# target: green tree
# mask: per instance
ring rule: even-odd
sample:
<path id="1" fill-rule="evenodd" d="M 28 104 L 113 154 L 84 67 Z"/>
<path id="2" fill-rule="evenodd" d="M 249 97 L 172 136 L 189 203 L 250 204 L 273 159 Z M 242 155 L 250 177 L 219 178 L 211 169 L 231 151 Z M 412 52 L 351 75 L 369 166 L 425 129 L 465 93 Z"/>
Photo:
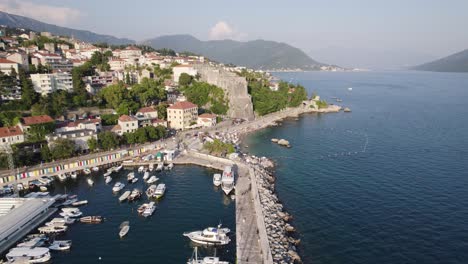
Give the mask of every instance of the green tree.
<path id="1" fill-rule="evenodd" d="M 101 149 L 106 150 L 114 149 L 119 146 L 119 139 L 117 135 L 109 131 L 105 131 L 98 134 L 98 142 Z"/>
<path id="2" fill-rule="evenodd" d="M 22 90 L 22 95 L 21 99 L 22 103 L 23 104 L 28 108 L 29 108 L 39 100 L 39 96 L 35 91 L 32 82 L 27 76 L 25 72 L 21 67 L 19 70 L 19 79 L 21 84 Z"/>
<path id="3" fill-rule="evenodd" d="M 52 160 L 52 154 L 48 146 L 46 144 L 45 146 L 41 148 L 41 157 L 43 161 L 48 162 Z"/>
<path id="4" fill-rule="evenodd" d="M 166 92 L 163 86 L 159 84 L 156 80 L 147 78 L 146 77 L 142 79 L 140 84 L 136 84 L 132 87 L 131 92 L 133 99 L 139 102 L 141 106 L 145 106 L 150 105 L 154 102 L 164 100 L 166 97 Z"/>
<path id="5" fill-rule="evenodd" d="M 51 154 L 54 159 L 64 159 L 72 157 L 75 153 L 75 147 L 76 147 L 74 142 L 68 139 L 63 139 L 61 138 L 54 141 L 50 149 Z"/>
<path id="6" fill-rule="evenodd" d="M 98 140 L 96 138 L 92 137 L 86 141 L 88 142 L 87 143 L 90 151 L 94 151 L 98 149 L 99 147 Z"/>
<path id="7" fill-rule="evenodd" d="M 156 106 L 156 109 L 158 113 L 158 117 L 159 119 L 163 119 L 167 120 L 167 109 L 169 105 L 166 103 L 161 103 Z"/>
<path id="8" fill-rule="evenodd" d="M 193 79 L 194 78 L 190 75 L 186 73 L 182 73 L 179 78 L 178 82 L 180 86 L 185 86 L 190 85 Z"/>

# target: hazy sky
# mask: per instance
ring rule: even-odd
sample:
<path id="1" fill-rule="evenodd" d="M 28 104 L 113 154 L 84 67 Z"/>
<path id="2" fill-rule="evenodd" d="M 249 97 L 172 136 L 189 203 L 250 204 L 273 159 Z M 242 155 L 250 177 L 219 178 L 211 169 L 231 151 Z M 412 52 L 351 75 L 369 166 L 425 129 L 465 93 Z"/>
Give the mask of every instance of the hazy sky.
<path id="1" fill-rule="evenodd" d="M 403 60 L 422 60 L 440 57 L 468 48 L 468 0 L 394 0 L 390 1 L 376 0 L 337 0 L 309 1 L 291 0 L 286 1 L 240 0 L 233 1 L 221 0 L 194 0 L 186 1 L 168 0 L 164 1 L 138 0 L 0 0 L 0 10 L 31 17 L 47 22 L 65 26 L 140 40 L 167 34 L 191 34 L 203 40 L 209 39 L 230 38 L 241 40 L 264 39 L 286 42 L 300 48 L 315 58 L 334 60 L 324 62 L 362 65 L 382 62 L 399 65 L 412 62 L 403 62 Z"/>

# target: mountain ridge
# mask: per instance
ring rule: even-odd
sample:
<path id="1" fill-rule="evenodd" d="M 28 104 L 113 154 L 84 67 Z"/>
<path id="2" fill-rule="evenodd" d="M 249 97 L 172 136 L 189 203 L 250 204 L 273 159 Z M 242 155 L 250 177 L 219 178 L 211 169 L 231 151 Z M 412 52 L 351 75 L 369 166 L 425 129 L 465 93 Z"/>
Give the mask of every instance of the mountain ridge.
<path id="1" fill-rule="evenodd" d="M 109 44 L 121 45 L 122 44 L 133 44 L 136 42 L 130 39 L 124 38 L 119 38 L 109 35 L 104 34 L 100 34 L 85 30 L 81 30 L 64 27 L 59 26 L 43 22 L 30 18 L 1 11 L 0 12 L 0 24 L 11 27 L 23 28 L 33 30 L 33 31 L 44 32 L 42 31 L 50 32 L 55 35 L 67 36 L 71 37 L 72 36 L 80 40 L 89 42 L 94 43 L 105 42 Z"/>
<path id="2" fill-rule="evenodd" d="M 326 65 L 310 58 L 305 52 L 286 43 L 260 39 L 243 42 L 229 39 L 223 40 L 214 40 L 202 41 L 191 35 L 185 34 L 178 34 L 174 35 L 166 35 L 146 40 L 141 43 L 157 49 L 164 48 L 170 48 L 178 52 L 188 51 L 208 57 L 212 59 L 226 64 L 231 63 L 237 65 L 263 70 L 284 69 L 318 70 L 320 66 Z"/>
<path id="3" fill-rule="evenodd" d="M 427 71 L 442 72 L 468 72 L 468 49 L 458 52 L 440 59 L 419 65 L 410 68 L 413 70 Z"/>

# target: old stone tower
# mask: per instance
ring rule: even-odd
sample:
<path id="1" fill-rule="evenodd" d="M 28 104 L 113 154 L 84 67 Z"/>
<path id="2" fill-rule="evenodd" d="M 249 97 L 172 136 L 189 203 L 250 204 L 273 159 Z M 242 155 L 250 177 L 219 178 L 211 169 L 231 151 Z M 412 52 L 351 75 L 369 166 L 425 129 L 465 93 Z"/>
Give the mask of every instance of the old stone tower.
<path id="1" fill-rule="evenodd" d="M 249 120 L 255 119 L 251 97 L 248 93 L 247 83 L 246 79 L 226 70 L 206 65 L 199 65 L 194 66 L 200 75 L 200 80 L 219 87 L 223 89 L 227 100 L 229 101 L 229 110 L 227 115 L 232 118 L 241 118 Z"/>

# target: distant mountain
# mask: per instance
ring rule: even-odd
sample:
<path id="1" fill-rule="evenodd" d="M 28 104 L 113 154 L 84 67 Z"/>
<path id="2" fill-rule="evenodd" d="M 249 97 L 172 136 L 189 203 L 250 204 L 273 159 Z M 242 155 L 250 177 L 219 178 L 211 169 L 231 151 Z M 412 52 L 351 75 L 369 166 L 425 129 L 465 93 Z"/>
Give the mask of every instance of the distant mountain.
<path id="1" fill-rule="evenodd" d="M 413 67 L 412 69 L 417 70 L 425 71 L 446 72 L 468 72 L 468 49 L 462 51 L 441 59 Z"/>
<path id="2" fill-rule="evenodd" d="M 108 35 L 103 35 L 84 30 L 78 30 L 54 25 L 45 23 L 40 21 L 29 18 L 0 11 L 0 25 L 4 25 L 10 27 L 22 28 L 29 29 L 34 31 L 43 32 L 41 31 L 50 32 L 55 35 L 66 36 L 72 36 L 80 40 L 92 43 L 98 43 L 105 42 L 109 44 L 119 45 L 124 44 L 132 44 L 136 42 L 130 39 L 122 38 L 118 38 Z"/>
<path id="3" fill-rule="evenodd" d="M 190 35 L 170 35 L 153 38 L 142 43 L 157 49 L 164 48 L 169 48 L 179 52 L 188 51 L 205 56 L 213 60 L 227 64 L 230 63 L 241 66 L 244 66 L 256 69 L 272 70 L 287 69 L 316 70 L 324 64 L 318 62 L 312 59 L 305 53 L 299 49 L 284 43 L 262 40 L 257 40 L 245 42 L 230 40 L 222 40 L 202 41 Z"/>

